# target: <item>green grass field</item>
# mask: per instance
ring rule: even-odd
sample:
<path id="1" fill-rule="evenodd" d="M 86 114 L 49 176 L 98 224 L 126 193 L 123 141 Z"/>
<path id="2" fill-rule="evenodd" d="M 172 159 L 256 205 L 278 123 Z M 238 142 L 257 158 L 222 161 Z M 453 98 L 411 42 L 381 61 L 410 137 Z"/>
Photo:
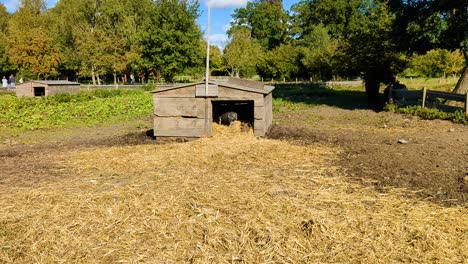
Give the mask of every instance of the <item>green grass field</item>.
<path id="1" fill-rule="evenodd" d="M 443 91 L 444 92 L 452 92 L 457 84 L 458 78 L 456 78 L 450 77 L 445 79 L 433 78 L 401 78 L 397 79 L 402 83 L 405 84 L 408 88 L 409 89 L 415 90 L 419 90 L 425 87 L 431 90 Z"/>
<path id="2" fill-rule="evenodd" d="M 151 94 L 145 93 L 143 89 L 133 90 L 119 90 L 105 90 L 83 91 L 76 95 L 62 94 L 40 98 L 21 98 L 11 95 L 0 96 L 0 128 L 2 132 L 2 136 L 16 134 L 29 130 L 49 128 L 91 126 L 102 123 L 114 122 L 151 115 L 153 109 Z"/>

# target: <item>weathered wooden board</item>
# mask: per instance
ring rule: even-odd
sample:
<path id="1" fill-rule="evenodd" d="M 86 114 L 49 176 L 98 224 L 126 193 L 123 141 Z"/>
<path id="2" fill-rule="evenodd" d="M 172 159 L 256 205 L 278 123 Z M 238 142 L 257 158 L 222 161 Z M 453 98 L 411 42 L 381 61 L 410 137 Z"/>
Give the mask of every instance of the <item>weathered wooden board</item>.
<path id="1" fill-rule="evenodd" d="M 193 118 L 169 117 L 154 117 L 154 136 L 179 137 L 202 137 L 207 135 L 207 132 L 205 130 L 205 119 Z"/>
<path id="2" fill-rule="evenodd" d="M 427 90 L 427 98 L 433 99 L 440 98 L 448 100 L 458 101 L 461 102 L 465 102 L 466 100 L 466 95 L 459 94 L 455 94 L 443 92 Z"/>
<path id="3" fill-rule="evenodd" d="M 15 90 L 17 98 L 18 97 L 33 97 L 34 95 L 32 91 L 30 86 L 24 86 L 22 87 L 17 87 Z"/>
<path id="4" fill-rule="evenodd" d="M 218 95 L 218 85 L 208 85 L 208 96 L 205 95 L 206 91 L 206 87 L 205 84 L 198 84 L 200 85 L 196 85 L 196 97 L 217 97 Z"/>
<path id="5" fill-rule="evenodd" d="M 80 86 L 78 85 L 69 86 L 65 85 L 57 86 L 53 86 L 49 85 L 46 89 L 46 94 L 47 96 L 64 93 L 78 93 L 80 90 Z M 43 87 L 44 85 L 43 86 L 39 86 L 39 87 Z M 36 87 L 35 85 L 34 87 Z"/>
<path id="6" fill-rule="evenodd" d="M 259 120 L 264 120 L 265 116 L 265 109 L 267 109 L 263 106 L 255 106 L 254 109 L 254 119 Z"/>
<path id="7" fill-rule="evenodd" d="M 237 78 L 229 78 L 227 82 L 227 83 L 236 85 L 243 86 L 251 88 L 260 89 L 264 89 L 264 85 L 263 83 L 258 81 L 254 81 Z"/>
<path id="8" fill-rule="evenodd" d="M 255 131 L 256 130 L 263 131 L 264 134 L 265 132 L 265 124 L 264 120 L 255 120 L 253 126 Z"/>
<path id="9" fill-rule="evenodd" d="M 272 105 L 272 93 L 271 93 L 264 97 L 265 103 L 264 113 L 265 117 L 264 119 L 265 121 L 265 132 L 269 132 L 268 131 L 272 123 L 273 118 Z"/>
<path id="10" fill-rule="evenodd" d="M 263 130 L 254 129 L 254 135 L 258 137 L 262 137 L 265 136 L 265 131 Z"/>
<path id="11" fill-rule="evenodd" d="M 154 96 L 154 114 L 159 117 L 188 117 L 205 118 L 205 100 L 197 98 L 169 98 L 163 97 L 163 98 Z"/>
<path id="12" fill-rule="evenodd" d="M 233 89 L 231 88 L 224 87 L 221 85 L 219 85 L 218 92 L 218 99 L 227 100 L 253 100 L 255 106 L 262 106 L 264 105 L 263 94 Z"/>
<path id="13" fill-rule="evenodd" d="M 175 89 L 168 90 L 166 91 L 162 91 L 154 94 L 154 96 L 159 97 L 192 97 L 192 99 L 195 95 L 195 92 L 196 88 L 194 84 L 193 86 L 189 86 Z"/>

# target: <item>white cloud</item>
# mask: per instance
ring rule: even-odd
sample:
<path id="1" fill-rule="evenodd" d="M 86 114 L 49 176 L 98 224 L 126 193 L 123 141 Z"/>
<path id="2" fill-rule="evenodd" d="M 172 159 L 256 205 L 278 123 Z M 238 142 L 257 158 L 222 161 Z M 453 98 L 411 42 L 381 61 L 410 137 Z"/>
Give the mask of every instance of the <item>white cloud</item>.
<path id="1" fill-rule="evenodd" d="M 247 0 L 204 0 L 203 2 L 207 3 L 205 4 L 210 4 L 210 7 L 215 8 L 231 8 L 242 7 L 246 5 L 247 4 Z"/>
<path id="2" fill-rule="evenodd" d="M 228 36 L 225 34 L 213 34 L 211 35 L 210 36 L 210 45 L 214 45 L 219 47 L 221 51 L 222 51 L 227 44 L 229 40 Z M 206 35 L 205 34 L 204 38 L 205 36 L 205 40 L 206 39 Z"/>
<path id="3" fill-rule="evenodd" d="M 214 43 L 215 42 L 224 42 L 228 40 L 228 36 L 224 34 L 212 34 L 214 35 L 210 35 L 210 42 Z"/>

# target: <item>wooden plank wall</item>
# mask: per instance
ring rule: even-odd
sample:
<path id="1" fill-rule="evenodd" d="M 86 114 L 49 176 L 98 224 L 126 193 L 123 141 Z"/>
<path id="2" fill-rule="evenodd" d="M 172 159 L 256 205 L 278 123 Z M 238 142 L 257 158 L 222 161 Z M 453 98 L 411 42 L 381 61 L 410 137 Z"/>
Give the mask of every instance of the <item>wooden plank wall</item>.
<path id="1" fill-rule="evenodd" d="M 17 85 L 15 90 L 17 98 L 18 97 L 32 97 L 34 96 L 31 85 L 30 83 L 25 83 Z"/>
<path id="2" fill-rule="evenodd" d="M 159 137 L 201 137 L 209 135 L 212 130 L 207 128 L 206 122 L 207 115 L 205 98 L 195 98 L 195 88 L 189 87 L 185 89 L 177 89 L 155 94 L 153 98 L 154 100 L 154 136 Z M 191 98 L 189 95 L 190 91 L 193 92 Z"/>
<path id="3" fill-rule="evenodd" d="M 80 90 L 80 85 L 69 85 L 71 86 L 65 85 L 56 86 L 46 85 L 42 85 L 46 87 L 46 96 L 54 95 L 56 94 L 69 93 L 74 94 L 79 92 Z M 33 85 L 38 87 L 41 85 Z"/>
<path id="4" fill-rule="evenodd" d="M 266 128 L 265 133 L 267 133 L 272 124 L 273 117 L 272 106 L 272 92 L 264 97 L 265 103 L 265 112 L 264 110 L 265 118 L 265 124 Z"/>
<path id="5" fill-rule="evenodd" d="M 170 90 L 154 94 L 154 135 L 157 137 L 198 137 L 211 136 L 212 122 L 212 101 L 254 101 L 254 134 L 257 136 L 264 136 L 266 132 L 271 125 L 272 119 L 272 98 L 271 93 L 267 95 L 235 89 L 218 85 L 218 97 L 209 98 L 199 97 L 195 98 L 196 92 L 196 85 L 178 89 Z"/>

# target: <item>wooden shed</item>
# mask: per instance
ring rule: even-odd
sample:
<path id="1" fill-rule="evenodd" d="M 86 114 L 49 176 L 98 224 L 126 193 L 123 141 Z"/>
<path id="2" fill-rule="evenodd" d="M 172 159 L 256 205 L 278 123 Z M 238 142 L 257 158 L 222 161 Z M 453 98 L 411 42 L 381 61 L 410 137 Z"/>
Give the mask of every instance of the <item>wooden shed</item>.
<path id="1" fill-rule="evenodd" d="M 16 95 L 19 97 L 37 97 L 48 96 L 61 93 L 75 93 L 79 92 L 80 88 L 80 84 L 79 83 L 61 80 L 36 80 L 16 85 Z"/>
<path id="2" fill-rule="evenodd" d="M 171 137 L 197 138 L 202 137 L 208 137 L 212 135 L 212 123 L 217 121 L 222 114 L 233 111 L 237 113 L 238 120 L 245 123 L 249 123 L 253 128 L 255 136 L 264 136 L 272 124 L 272 92 L 275 87 L 265 85 L 260 82 L 231 78 L 226 83 L 209 82 L 208 94 L 206 96 L 206 86 L 204 82 L 164 88 L 153 92 L 154 102 L 154 136 L 158 138 Z"/>

